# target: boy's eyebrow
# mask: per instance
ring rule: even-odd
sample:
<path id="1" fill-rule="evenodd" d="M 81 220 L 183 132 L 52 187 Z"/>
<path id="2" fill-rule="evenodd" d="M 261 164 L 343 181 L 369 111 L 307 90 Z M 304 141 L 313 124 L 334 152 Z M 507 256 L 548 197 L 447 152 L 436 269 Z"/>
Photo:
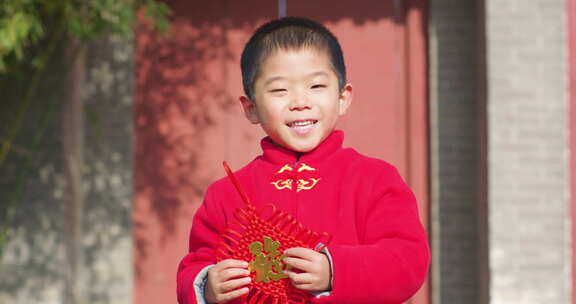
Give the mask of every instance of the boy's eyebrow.
<path id="1" fill-rule="evenodd" d="M 324 71 L 316 71 L 318 72 L 313 72 L 306 75 L 307 78 L 311 77 L 320 76 L 328 76 L 328 73 Z M 281 76 L 276 76 L 268 78 L 265 82 L 264 85 L 265 86 L 275 81 L 285 79 L 285 77 Z"/>
<path id="2" fill-rule="evenodd" d="M 275 81 L 284 79 L 284 77 L 280 76 L 276 76 L 269 78 L 265 81 L 264 86 L 266 86 L 271 83 Z"/>
<path id="3" fill-rule="evenodd" d="M 328 73 L 324 71 L 316 71 L 318 72 L 314 72 L 307 75 L 308 77 L 321 76 L 328 76 Z"/>

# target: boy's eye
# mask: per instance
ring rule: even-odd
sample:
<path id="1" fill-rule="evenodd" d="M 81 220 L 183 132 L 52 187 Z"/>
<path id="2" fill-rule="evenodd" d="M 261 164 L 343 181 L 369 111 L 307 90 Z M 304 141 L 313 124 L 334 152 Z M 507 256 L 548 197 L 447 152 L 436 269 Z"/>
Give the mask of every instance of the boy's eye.
<path id="1" fill-rule="evenodd" d="M 323 84 L 317 84 L 315 85 L 314 85 L 310 88 L 315 89 L 324 88 L 327 86 Z"/>
<path id="2" fill-rule="evenodd" d="M 280 88 L 276 89 L 273 89 L 268 92 L 274 93 L 283 92 L 287 91 L 285 90 L 287 89 Z"/>

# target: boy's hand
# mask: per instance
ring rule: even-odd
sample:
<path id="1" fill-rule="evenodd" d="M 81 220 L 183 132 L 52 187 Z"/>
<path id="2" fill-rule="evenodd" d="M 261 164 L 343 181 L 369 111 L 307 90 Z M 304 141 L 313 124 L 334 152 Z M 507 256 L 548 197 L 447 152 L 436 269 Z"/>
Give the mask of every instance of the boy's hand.
<path id="1" fill-rule="evenodd" d="M 248 263 L 244 261 L 228 259 L 220 262 L 208 270 L 208 279 L 205 288 L 205 298 L 208 303 L 224 303 L 248 293 L 249 289 L 247 287 L 239 288 L 250 283 L 251 280 L 249 276 Z"/>
<path id="2" fill-rule="evenodd" d="M 330 266 L 328 258 L 325 254 L 317 252 L 310 249 L 297 247 L 288 249 L 284 252 L 285 258 L 283 259 L 284 263 L 301 271 L 298 273 L 291 271 L 285 271 L 294 286 L 299 289 L 314 292 L 327 291 L 330 286 Z"/>

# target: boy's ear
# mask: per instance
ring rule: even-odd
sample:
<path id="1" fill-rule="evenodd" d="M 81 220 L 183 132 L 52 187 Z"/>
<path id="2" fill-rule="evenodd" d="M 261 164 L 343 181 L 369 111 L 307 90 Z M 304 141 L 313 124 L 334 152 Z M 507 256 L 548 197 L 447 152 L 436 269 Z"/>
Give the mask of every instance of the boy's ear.
<path id="1" fill-rule="evenodd" d="M 351 104 L 353 97 L 353 89 L 351 84 L 347 83 L 342 90 L 340 94 L 339 101 L 340 102 L 339 107 L 339 115 L 344 115 Z"/>
<path id="2" fill-rule="evenodd" d="M 258 116 L 257 114 L 255 102 L 250 99 L 246 96 L 241 96 L 240 95 L 239 100 L 241 104 L 245 115 L 248 120 L 253 124 L 258 124 L 259 122 Z"/>

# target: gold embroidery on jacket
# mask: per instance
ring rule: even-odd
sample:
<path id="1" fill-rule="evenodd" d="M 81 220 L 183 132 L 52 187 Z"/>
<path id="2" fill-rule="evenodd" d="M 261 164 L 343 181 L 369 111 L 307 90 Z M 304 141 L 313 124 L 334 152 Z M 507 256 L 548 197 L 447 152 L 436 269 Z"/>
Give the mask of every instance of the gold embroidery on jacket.
<path id="1" fill-rule="evenodd" d="M 279 174 L 284 172 L 285 171 L 291 171 L 294 169 L 287 164 L 285 165 L 278 171 L 276 172 Z"/>
<path id="2" fill-rule="evenodd" d="M 297 192 L 301 191 L 302 190 L 309 190 L 313 188 L 317 183 L 320 179 L 321 178 L 309 178 L 308 180 L 300 179 L 298 180 L 297 185 Z"/>
<path id="3" fill-rule="evenodd" d="M 295 177 L 290 177 L 282 179 L 282 178 L 275 181 L 270 182 L 277 190 L 281 190 L 286 189 L 292 190 L 292 185 L 295 180 L 296 182 L 296 192 L 299 192 L 303 190 L 308 190 L 313 189 L 321 178 L 316 178 L 312 177 L 306 178 L 300 178 L 296 180 Z M 298 173 L 306 171 L 316 171 L 316 169 L 305 164 L 301 163 L 299 168 L 297 170 Z M 281 169 L 277 171 L 277 175 L 287 171 L 291 172 L 295 169 L 290 166 L 291 165 L 286 164 Z"/>
<path id="4" fill-rule="evenodd" d="M 309 166 L 303 163 L 302 163 L 300 167 L 297 171 L 299 172 L 306 171 L 316 171 L 316 169 Z"/>
<path id="5" fill-rule="evenodd" d="M 278 190 L 286 189 L 286 188 L 291 190 L 292 188 L 292 184 L 293 180 L 291 179 L 285 179 L 283 180 L 279 179 L 279 180 L 271 182 L 276 188 Z"/>

